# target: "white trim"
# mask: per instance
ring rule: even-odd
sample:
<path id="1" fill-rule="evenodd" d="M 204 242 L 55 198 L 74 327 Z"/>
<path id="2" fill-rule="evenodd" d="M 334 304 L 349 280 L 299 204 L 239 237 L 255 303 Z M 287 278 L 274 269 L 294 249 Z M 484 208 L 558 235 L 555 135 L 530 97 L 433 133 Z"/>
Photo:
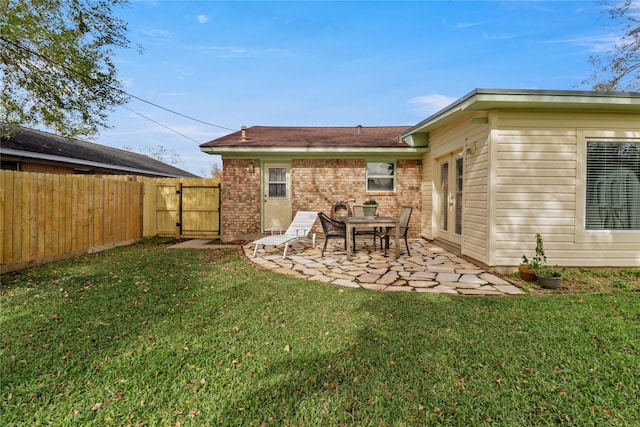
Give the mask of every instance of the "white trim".
<path id="1" fill-rule="evenodd" d="M 429 147 L 337 147 L 333 148 L 321 147 L 283 147 L 228 146 L 224 147 L 200 147 L 201 151 L 208 154 L 221 155 L 226 155 L 227 158 L 253 158 L 267 156 L 291 157 L 294 155 L 306 155 L 312 158 L 334 158 L 339 154 L 342 158 L 351 157 L 355 157 L 360 158 L 370 156 L 392 156 L 402 159 L 421 159 L 423 154 L 429 151 Z"/>
<path id="2" fill-rule="evenodd" d="M 640 140 L 640 131 L 634 130 L 610 130 L 606 131 L 587 129 L 578 129 L 577 136 L 577 167 L 576 169 L 578 176 L 576 187 L 576 207 L 575 230 L 575 241 L 582 243 L 635 243 L 640 242 L 640 230 L 586 230 L 586 150 L 587 140 L 598 140 L 602 141 L 611 140 L 623 140 L 625 139 Z"/>
<path id="3" fill-rule="evenodd" d="M 587 91 L 536 90 L 476 89 L 402 133 L 401 138 L 405 139 L 415 132 L 426 133 L 453 121 L 472 111 L 490 110 L 494 109 L 545 110 L 605 111 L 610 112 L 635 112 L 640 106 L 640 93 L 614 93 Z"/>

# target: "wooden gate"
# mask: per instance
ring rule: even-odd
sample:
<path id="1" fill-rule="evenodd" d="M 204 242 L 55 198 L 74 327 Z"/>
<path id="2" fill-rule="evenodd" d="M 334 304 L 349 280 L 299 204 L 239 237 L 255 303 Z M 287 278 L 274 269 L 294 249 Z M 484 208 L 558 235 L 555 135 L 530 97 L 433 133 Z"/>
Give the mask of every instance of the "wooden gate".
<path id="1" fill-rule="evenodd" d="M 179 183 L 175 184 L 156 184 L 156 229 L 158 235 L 174 235 L 178 238 L 215 238 L 220 236 L 221 212 L 221 185 L 203 185 Z"/>

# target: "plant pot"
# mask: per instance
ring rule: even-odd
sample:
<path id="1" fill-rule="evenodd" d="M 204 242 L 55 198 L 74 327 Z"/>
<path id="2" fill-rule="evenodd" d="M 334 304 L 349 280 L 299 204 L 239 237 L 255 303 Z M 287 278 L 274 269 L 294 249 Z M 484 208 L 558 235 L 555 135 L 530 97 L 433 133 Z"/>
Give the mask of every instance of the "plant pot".
<path id="1" fill-rule="evenodd" d="M 364 216 L 369 218 L 373 218 L 377 217 L 377 210 L 378 206 L 376 205 L 363 205 L 363 212 Z"/>
<path id="2" fill-rule="evenodd" d="M 530 268 L 523 267 L 522 265 L 519 265 L 518 268 L 520 275 L 520 276 L 523 280 L 531 282 L 536 280 L 536 275 L 534 270 Z"/>
<path id="3" fill-rule="evenodd" d="M 539 283 L 541 287 L 548 289 L 555 289 L 559 287 L 561 283 L 562 277 L 551 277 L 547 278 L 538 278 L 538 283 Z"/>

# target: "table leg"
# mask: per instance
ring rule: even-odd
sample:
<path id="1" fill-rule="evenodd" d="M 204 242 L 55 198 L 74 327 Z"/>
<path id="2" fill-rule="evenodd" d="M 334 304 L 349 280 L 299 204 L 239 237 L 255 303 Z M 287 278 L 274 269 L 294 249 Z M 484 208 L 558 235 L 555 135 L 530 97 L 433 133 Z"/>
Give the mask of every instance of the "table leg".
<path id="1" fill-rule="evenodd" d="M 346 225 L 346 245 L 347 259 L 350 259 L 353 253 L 352 241 L 350 237 L 352 234 L 352 224 L 351 224 L 347 222 Z"/>
<path id="2" fill-rule="evenodd" d="M 395 257 L 398 258 L 399 258 L 400 254 L 399 245 L 399 230 L 400 228 L 398 224 L 395 228 Z"/>

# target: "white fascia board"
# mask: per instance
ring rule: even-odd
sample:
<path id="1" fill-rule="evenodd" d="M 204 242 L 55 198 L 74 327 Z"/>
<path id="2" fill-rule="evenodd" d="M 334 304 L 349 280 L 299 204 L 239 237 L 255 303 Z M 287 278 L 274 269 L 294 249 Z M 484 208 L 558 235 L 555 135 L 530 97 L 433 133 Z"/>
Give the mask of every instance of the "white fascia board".
<path id="1" fill-rule="evenodd" d="M 222 155 L 228 158 L 243 158 L 268 157 L 272 156 L 285 157 L 297 156 L 307 158 L 334 158 L 338 157 L 349 158 L 360 158 L 370 156 L 391 156 L 403 159 L 421 159 L 423 154 L 430 150 L 426 147 L 400 147 L 396 148 L 390 147 L 337 147 L 333 148 L 321 147 L 235 147 L 201 147 L 201 151 L 208 154 L 218 155 Z"/>
<path id="2" fill-rule="evenodd" d="M 153 175 L 164 177 L 181 177 L 181 175 L 163 173 L 155 171 L 141 169 L 117 165 L 103 163 L 54 155 L 39 153 L 28 152 L 20 150 L 0 148 L 0 154 L 14 156 L 27 159 L 34 159 L 81 166 L 90 167 L 127 172 L 138 174 Z"/>
<path id="3" fill-rule="evenodd" d="M 589 111 L 633 112 L 640 108 L 640 93 L 612 93 L 585 91 L 529 90 L 476 89 L 453 103 L 404 132 L 401 137 L 405 138 L 410 135 L 417 132 L 427 132 L 457 119 L 470 112 L 495 109 L 564 110 Z"/>

